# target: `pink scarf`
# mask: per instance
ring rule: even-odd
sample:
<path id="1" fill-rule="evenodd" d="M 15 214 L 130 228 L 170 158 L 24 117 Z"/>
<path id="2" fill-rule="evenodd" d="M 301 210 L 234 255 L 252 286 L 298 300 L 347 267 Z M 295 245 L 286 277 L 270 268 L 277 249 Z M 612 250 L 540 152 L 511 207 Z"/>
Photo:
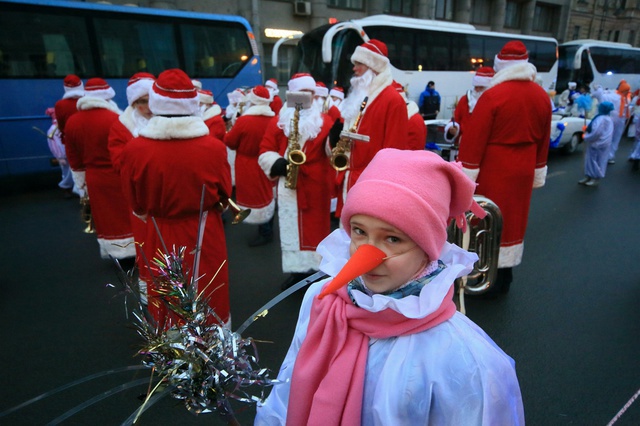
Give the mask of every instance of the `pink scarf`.
<path id="1" fill-rule="evenodd" d="M 374 313 L 358 307 L 351 302 L 345 287 L 320 299 L 315 298 L 312 305 L 307 335 L 297 356 L 292 376 L 286 424 L 290 426 L 309 425 L 360 425 L 366 363 L 368 351 L 369 338 L 385 338 L 415 334 L 436 326 L 452 317 L 456 309 L 452 300 L 453 285 L 438 310 L 426 317 L 419 319 L 410 319 L 391 309 Z"/>

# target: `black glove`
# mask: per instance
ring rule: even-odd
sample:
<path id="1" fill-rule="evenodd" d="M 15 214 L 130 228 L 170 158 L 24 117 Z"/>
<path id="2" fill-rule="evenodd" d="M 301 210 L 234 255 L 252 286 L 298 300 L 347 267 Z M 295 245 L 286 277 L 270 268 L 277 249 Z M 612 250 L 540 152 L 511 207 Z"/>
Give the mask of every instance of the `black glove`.
<path id="1" fill-rule="evenodd" d="M 336 119 L 329 133 L 329 143 L 331 147 L 331 148 L 335 148 L 340 138 L 340 134 L 343 129 L 344 125 L 345 124 L 340 121 L 340 119 Z"/>
<path id="2" fill-rule="evenodd" d="M 287 172 L 287 168 L 288 162 L 285 158 L 278 158 L 274 163 L 270 171 L 270 175 L 271 177 L 282 176 L 286 176 Z"/>

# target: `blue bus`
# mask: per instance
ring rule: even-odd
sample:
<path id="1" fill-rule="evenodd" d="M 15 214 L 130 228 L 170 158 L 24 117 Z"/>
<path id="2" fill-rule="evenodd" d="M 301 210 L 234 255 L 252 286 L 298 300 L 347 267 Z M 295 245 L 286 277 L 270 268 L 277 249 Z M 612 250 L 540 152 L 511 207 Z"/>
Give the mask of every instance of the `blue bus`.
<path id="1" fill-rule="evenodd" d="M 50 127 L 50 119 L 44 112 L 63 96 L 62 79 L 69 74 L 76 74 L 85 81 L 92 77 L 103 77 L 116 91 L 115 101 L 123 110 L 126 106 L 126 86 L 133 73 L 145 71 L 157 75 L 165 69 L 180 68 L 192 78 L 200 80 L 204 89 L 213 91 L 215 101 L 224 108 L 229 103 L 225 94 L 239 87 L 262 84 L 261 63 L 255 38 L 249 23 L 243 17 L 135 7 L 53 0 L 0 0 L 0 179 L 58 170 L 52 164 L 46 140 L 42 133 Z"/>

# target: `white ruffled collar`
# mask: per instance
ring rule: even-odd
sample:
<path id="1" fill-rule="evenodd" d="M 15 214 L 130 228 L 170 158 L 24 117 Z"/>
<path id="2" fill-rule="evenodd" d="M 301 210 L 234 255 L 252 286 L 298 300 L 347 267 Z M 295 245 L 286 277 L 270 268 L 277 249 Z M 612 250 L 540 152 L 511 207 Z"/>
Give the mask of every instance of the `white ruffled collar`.
<path id="1" fill-rule="evenodd" d="M 464 276 L 473 270 L 474 263 L 478 260 L 478 256 L 446 241 L 439 258 L 447 267 L 441 272 L 427 285 L 423 288 L 419 296 L 408 296 L 401 299 L 395 299 L 385 295 L 375 294 L 370 296 L 360 291 L 353 291 L 352 295 L 359 307 L 372 312 L 378 312 L 388 308 L 392 309 L 408 318 L 422 318 L 436 311 L 442 303 L 455 279 Z M 336 275 L 342 268 L 349 258 L 349 252 L 350 238 L 343 229 L 336 229 L 318 245 L 317 251 L 322 257 L 320 265 L 320 270 L 332 276 Z"/>
<path id="2" fill-rule="evenodd" d="M 151 139 L 161 140 L 180 139 L 189 139 L 204 136 L 209 134 L 209 130 L 201 117 L 192 116 L 176 117 L 153 116 L 149 121 L 146 127 L 140 130 L 140 135 Z"/>

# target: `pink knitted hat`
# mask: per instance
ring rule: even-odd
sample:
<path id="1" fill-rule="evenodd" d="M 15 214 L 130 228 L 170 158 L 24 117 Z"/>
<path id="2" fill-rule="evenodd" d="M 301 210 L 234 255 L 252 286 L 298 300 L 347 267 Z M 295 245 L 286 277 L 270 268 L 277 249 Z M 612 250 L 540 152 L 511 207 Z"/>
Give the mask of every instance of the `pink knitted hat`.
<path id="1" fill-rule="evenodd" d="M 357 214 L 365 214 L 387 222 L 407 234 L 428 256 L 431 261 L 438 259 L 447 237 L 447 226 L 451 218 L 455 218 L 459 227 L 463 227 L 467 222 L 463 220 L 466 212 L 471 209 L 478 217 L 484 217 L 486 213 L 473 199 L 476 184 L 464 174 L 459 163 L 448 163 L 436 154 L 428 151 L 399 150 L 390 148 L 381 150 L 377 153 L 348 193 L 341 217 L 342 224 L 345 230 L 350 234 L 350 218 Z"/>

